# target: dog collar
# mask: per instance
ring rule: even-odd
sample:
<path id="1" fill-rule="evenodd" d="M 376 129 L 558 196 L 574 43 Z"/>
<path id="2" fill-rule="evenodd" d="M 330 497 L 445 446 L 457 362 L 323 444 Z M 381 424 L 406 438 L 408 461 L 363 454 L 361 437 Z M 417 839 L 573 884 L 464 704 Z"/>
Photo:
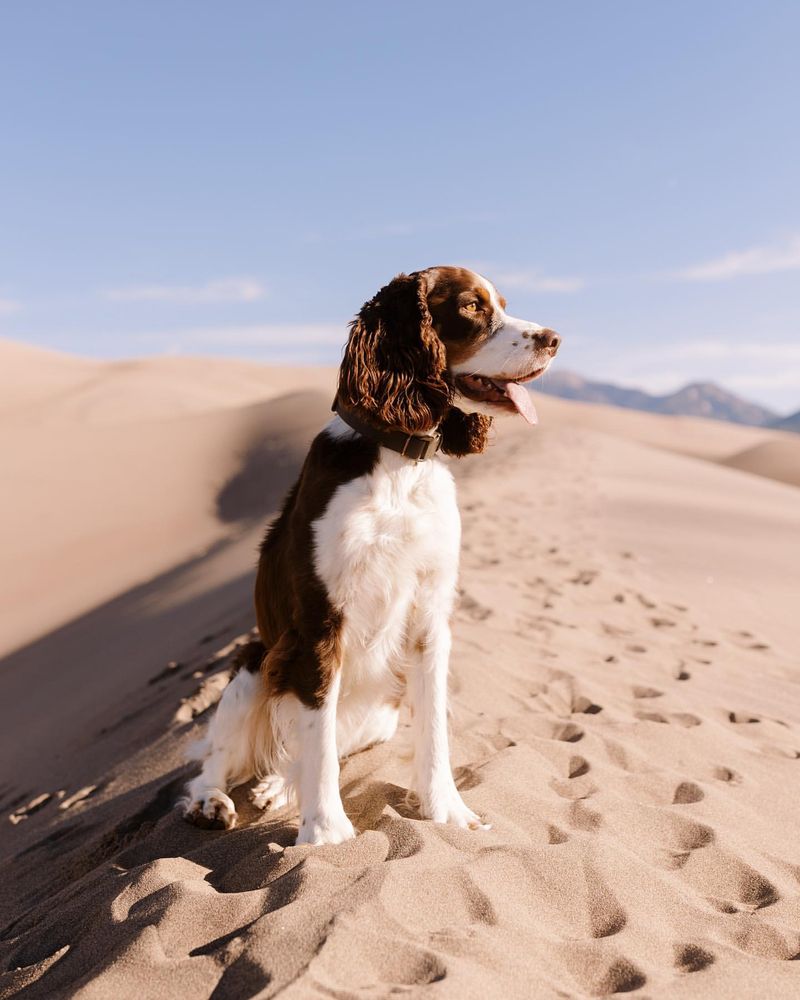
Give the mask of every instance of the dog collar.
<path id="1" fill-rule="evenodd" d="M 437 433 L 426 435 L 405 434 L 401 431 L 384 430 L 377 428 L 363 420 L 352 411 L 344 408 L 337 397 L 334 401 L 332 408 L 347 425 L 370 440 L 397 453 L 411 461 L 420 462 L 431 459 L 435 456 L 441 445 L 441 435 Z"/>

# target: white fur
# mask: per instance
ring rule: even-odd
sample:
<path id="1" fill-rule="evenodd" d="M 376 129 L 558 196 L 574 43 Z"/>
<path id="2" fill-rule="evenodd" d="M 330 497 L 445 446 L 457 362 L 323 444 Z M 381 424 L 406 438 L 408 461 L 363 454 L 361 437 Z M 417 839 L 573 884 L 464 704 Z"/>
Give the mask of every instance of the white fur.
<path id="1" fill-rule="evenodd" d="M 236 812 L 234 804 L 227 793 L 229 789 L 253 776 L 252 715 L 257 707 L 261 678 L 241 669 L 224 690 L 222 698 L 209 726 L 206 738 L 191 749 L 190 756 L 205 758 L 201 773 L 188 784 L 186 797 L 180 801 L 186 816 L 200 815 L 209 821 L 217 821 L 227 827 L 235 826 Z"/>
<path id="2" fill-rule="evenodd" d="M 261 678 L 241 671 L 226 690 L 207 735 L 211 749 L 200 776 L 191 783 L 187 811 L 217 812 L 219 800 L 236 817 L 226 791 L 256 772 L 264 776 L 251 797 L 257 805 L 284 805 L 294 791 L 299 803 L 301 824 L 297 843 L 337 843 L 355 835 L 343 808 L 338 785 L 338 759 L 372 744 L 390 739 L 396 730 L 399 702 L 407 685 L 413 712 L 414 754 L 413 785 L 424 817 L 474 828 L 482 826 L 479 818 L 461 800 L 450 771 L 447 726 L 447 679 L 450 644 L 449 619 L 454 602 L 461 527 L 452 475 L 439 459 L 418 464 L 382 448 L 373 472 L 338 487 L 321 518 L 313 524 L 315 568 L 333 606 L 342 612 L 342 663 L 320 709 L 308 709 L 290 694 L 270 701 L 265 710 Z M 325 431 L 336 438 L 352 432 L 337 416 Z M 255 722 L 261 733 L 253 734 L 253 714 L 262 712 Z"/>
<path id="3" fill-rule="evenodd" d="M 322 518 L 315 524 L 316 568 L 334 606 L 344 611 L 342 684 L 338 710 L 340 754 L 392 737 L 397 723 L 397 701 L 407 680 L 414 714 L 414 785 L 424 817 L 478 827 L 481 820 L 464 805 L 455 787 L 449 765 L 446 701 L 450 640 L 449 619 L 454 601 L 460 540 L 460 521 L 452 475 L 440 460 L 415 464 L 382 448 L 379 463 L 373 472 L 338 489 Z"/>

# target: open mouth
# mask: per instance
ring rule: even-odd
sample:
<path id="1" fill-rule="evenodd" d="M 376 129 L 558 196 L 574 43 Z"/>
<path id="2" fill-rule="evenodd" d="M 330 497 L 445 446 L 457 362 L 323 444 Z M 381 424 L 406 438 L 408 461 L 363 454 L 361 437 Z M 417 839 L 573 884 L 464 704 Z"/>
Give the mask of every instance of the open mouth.
<path id="1" fill-rule="evenodd" d="M 501 409 L 518 412 L 531 424 L 536 424 L 538 418 L 530 394 L 523 384 L 532 381 L 544 372 L 546 366 L 537 369 L 526 375 L 513 380 L 476 374 L 465 374 L 456 376 L 456 387 L 461 394 L 474 401 L 488 404 Z"/>

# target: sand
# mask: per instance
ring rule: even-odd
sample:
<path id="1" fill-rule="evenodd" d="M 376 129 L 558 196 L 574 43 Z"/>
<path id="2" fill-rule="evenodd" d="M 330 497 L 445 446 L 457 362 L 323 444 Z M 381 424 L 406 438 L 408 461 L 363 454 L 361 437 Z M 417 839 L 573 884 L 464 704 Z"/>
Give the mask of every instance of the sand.
<path id="1" fill-rule="evenodd" d="M 771 438 L 725 458 L 724 463 L 734 468 L 786 482 L 800 487 L 800 434 L 787 435 L 777 439 Z"/>
<path id="2" fill-rule="evenodd" d="M 643 997 L 790 997 L 800 994 L 800 804 L 800 624 L 800 492 L 792 482 L 792 435 L 537 398 L 539 428 L 504 420 L 487 455 L 454 463 L 464 523 L 460 605 L 454 619 L 452 762 L 465 800 L 493 823 L 490 832 L 474 833 L 421 821 L 407 801 L 407 719 L 395 740 L 344 761 L 341 784 L 346 808 L 361 834 L 338 848 L 295 848 L 296 815 L 259 813 L 241 787 L 234 795 L 243 823 L 233 832 L 203 832 L 184 823 L 172 806 L 192 768 L 182 758 L 224 688 L 231 651 L 253 625 L 250 598 L 257 539 L 329 409 L 333 372 L 176 357 L 120 364 L 76 360 L 2 342 L 0 451 L 13 491 L 3 491 L 2 632 L 0 759 L 0 997 L 272 997 L 582 997 L 627 992 Z"/>

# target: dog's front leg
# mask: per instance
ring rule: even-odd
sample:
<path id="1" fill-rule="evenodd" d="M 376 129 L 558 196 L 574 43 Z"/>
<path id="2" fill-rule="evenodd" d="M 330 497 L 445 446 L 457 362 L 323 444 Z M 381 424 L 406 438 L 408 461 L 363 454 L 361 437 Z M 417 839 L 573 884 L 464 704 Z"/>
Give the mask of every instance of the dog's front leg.
<path id="1" fill-rule="evenodd" d="M 336 738 L 337 705 L 341 681 L 341 669 L 336 669 L 327 690 L 321 698 L 319 707 L 311 708 L 301 704 L 297 720 L 300 753 L 297 788 L 300 810 L 300 825 L 297 844 L 337 844 L 355 836 L 355 831 L 344 810 L 339 789 L 339 765 Z"/>
<path id="2" fill-rule="evenodd" d="M 451 638 L 446 615 L 436 617 L 437 623 L 418 635 L 414 643 L 413 663 L 408 678 L 413 720 L 415 790 L 419 799 L 421 815 L 425 818 L 473 829 L 489 829 L 463 801 L 455 785 L 450 766 L 447 721 L 447 683 Z"/>

